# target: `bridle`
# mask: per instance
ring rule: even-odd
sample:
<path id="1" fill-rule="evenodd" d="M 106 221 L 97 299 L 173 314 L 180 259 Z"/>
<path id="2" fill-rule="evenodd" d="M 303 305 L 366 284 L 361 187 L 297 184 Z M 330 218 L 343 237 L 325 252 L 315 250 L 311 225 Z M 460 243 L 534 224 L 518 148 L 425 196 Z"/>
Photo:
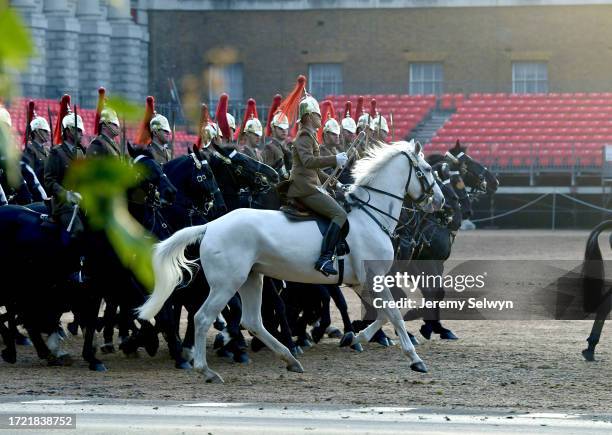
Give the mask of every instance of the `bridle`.
<path id="1" fill-rule="evenodd" d="M 404 189 L 405 193 L 403 197 L 378 189 L 368 186 L 355 185 L 354 187 L 366 190 L 368 194 L 368 200 L 363 200 L 355 195 L 353 191 L 348 193 L 349 199 L 355 202 L 349 203 L 363 210 L 380 228 L 386 234 L 392 239 L 397 238 L 397 227 L 394 231 L 381 222 L 369 209 L 381 214 L 389 218 L 398 224 L 402 222 L 397 218 L 383 210 L 370 204 L 371 196 L 369 192 L 375 192 L 399 200 L 403 204 L 408 196 L 408 190 L 413 174 L 417 177 L 421 187 L 421 195 L 415 199 L 410 198 L 415 205 L 421 208 L 431 202 L 433 198 L 435 183 L 430 183 L 418 165 L 418 161 L 415 156 L 401 150 L 401 154 L 408 158 L 410 171 L 406 185 Z"/>

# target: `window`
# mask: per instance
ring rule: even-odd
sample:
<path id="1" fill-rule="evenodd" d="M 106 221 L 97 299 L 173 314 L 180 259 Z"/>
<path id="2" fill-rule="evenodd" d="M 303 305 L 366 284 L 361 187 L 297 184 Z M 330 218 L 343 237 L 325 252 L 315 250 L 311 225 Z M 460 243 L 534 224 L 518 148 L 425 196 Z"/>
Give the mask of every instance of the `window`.
<path id="1" fill-rule="evenodd" d="M 428 94 L 442 94 L 443 92 L 444 72 L 442 63 L 430 63 L 414 63 L 410 64 L 409 92 L 411 95 Z"/>
<path id="2" fill-rule="evenodd" d="M 220 95 L 225 92 L 229 95 L 230 104 L 234 103 L 243 104 L 243 66 L 240 62 L 235 64 L 219 65 L 211 65 L 209 68 L 209 108 L 212 114 L 215 112 Z"/>
<path id="3" fill-rule="evenodd" d="M 342 93 L 342 65 L 334 63 L 318 63 L 309 65 L 309 78 L 308 83 L 309 89 L 309 93 L 313 95 L 316 99 L 323 99 L 328 95 L 336 95 Z"/>
<path id="4" fill-rule="evenodd" d="M 547 63 L 543 62 L 516 62 L 512 64 L 512 75 L 513 85 L 512 87 L 513 93 L 548 93 L 548 72 Z"/>

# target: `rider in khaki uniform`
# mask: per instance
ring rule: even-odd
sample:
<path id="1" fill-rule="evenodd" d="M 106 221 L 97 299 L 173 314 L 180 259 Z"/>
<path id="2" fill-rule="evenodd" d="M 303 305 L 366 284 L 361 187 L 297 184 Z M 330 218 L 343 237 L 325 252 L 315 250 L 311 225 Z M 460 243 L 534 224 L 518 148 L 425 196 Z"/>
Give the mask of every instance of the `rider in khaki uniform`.
<path id="1" fill-rule="evenodd" d="M 261 161 L 261 157 L 258 148 L 263 132 L 263 127 L 257 116 L 256 103 L 254 99 L 250 98 L 247 103 L 247 108 L 245 112 L 243 123 L 241 127 L 241 131 L 239 135 L 239 146 L 243 141 L 241 152 L 254 160 Z"/>
<path id="2" fill-rule="evenodd" d="M 120 157 L 121 154 L 120 147 L 115 140 L 120 132 L 120 124 L 116 112 L 112 109 L 104 106 L 104 88 L 100 88 L 99 93 L 100 99 L 98 103 L 98 116 L 99 121 L 98 125 L 94 126 L 97 135 L 88 146 L 86 154 L 87 158 L 96 157 Z"/>
<path id="3" fill-rule="evenodd" d="M 278 173 L 281 180 L 285 180 L 289 178 L 289 173 L 285 159 L 287 152 L 285 142 L 288 133 L 289 125 L 287 117 L 281 114 L 276 112 L 281 102 L 282 98 L 278 93 L 274 98 L 272 105 L 269 110 L 268 119 L 266 129 L 266 134 L 270 139 L 265 145 L 262 151 L 262 162 L 275 169 Z"/>
<path id="4" fill-rule="evenodd" d="M 295 104 L 298 104 L 297 117 L 300 127 L 296 138 L 293 144 L 293 164 L 287 196 L 298 200 L 303 204 L 317 213 L 330 219 L 331 223 L 323 239 L 320 258 L 315 262 L 315 269 L 320 271 L 325 275 L 336 275 L 337 271 L 333 268 L 333 253 L 340 238 L 341 228 L 345 224 L 347 217 L 346 211 L 329 195 L 320 190 L 321 180 L 328 178 L 321 170 L 327 167 L 342 166 L 348 161 L 346 153 L 340 153 L 336 155 L 321 156 L 316 133 L 317 129 L 321 127 L 321 114 L 318 103 L 313 97 L 307 94 L 302 99 L 297 99 L 304 93 L 305 79 L 301 75 L 298 84 L 290 96 L 281 105 L 280 111 L 285 114 L 295 112 Z"/>
<path id="5" fill-rule="evenodd" d="M 146 145 L 148 149 L 152 154 L 154 159 L 161 165 L 168 162 L 172 159 L 172 152 L 167 145 L 170 140 L 172 132 L 167 118 L 164 116 L 155 112 L 155 102 L 152 96 L 146 97 L 146 105 L 144 118 L 139 128 L 135 142 L 142 146 Z"/>

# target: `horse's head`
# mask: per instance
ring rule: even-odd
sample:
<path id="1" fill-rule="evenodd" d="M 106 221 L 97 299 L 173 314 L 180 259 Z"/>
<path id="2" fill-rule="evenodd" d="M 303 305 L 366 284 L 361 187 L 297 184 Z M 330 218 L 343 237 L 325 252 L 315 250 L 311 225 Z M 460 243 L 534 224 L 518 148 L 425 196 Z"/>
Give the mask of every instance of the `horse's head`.
<path id="1" fill-rule="evenodd" d="M 408 149 L 407 155 L 411 166 L 410 170 L 411 174 L 409 177 L 406 190 L 406 194 L 411 198 L 416 205 L 424 211 L 430 213 L 440 210 L 443 206 L 445 201 L 444 196 L 436 180 L 431 166 L 425 159 L 422 151 L 422 147 L 420 143 L 411 142 L 406 145 Z"/>
<path id="2" fill-rule="evenodd" d="M 447 227 L 455 232 L 460 228 L 464 210 L 460 197 L 457 194 L 451 183 L 450 177 L 444 180 L 438 176 L 437 181 L 445 199 L 445 203 L 441 211 L 441 215 L 443 218 Z"/>
<path id="3" fill-rule="evenodd" d="M 466 185 L 472 189 L 479 192 L 483 192 L 490 195 L 495 193 L 499 185 L 499 181 L 488 168 L 473 159 L 466 153 L 467 149 L 461 146 L 458 140 L 455 147 L 451 148 L 446 154 L 447 159 L 450 163 L 453 170 L 459 171 Z"/>
<path id="4" fill-rule="evenodd" d="M 216 188 L 216 183 L 208 166 L 208 162 L 203 155 L 198 154 L 194 151 L 186 155 L 173 160 L 164 165 L 163 170 L 173 184 L 180 189 L 182 193 L 194 203 L 200 205 L 211 200 L 210 195 Z"/>
<path id="5" fill-rule="evenodd" d="M 473 213 L 470 198 L 465 188 L 465 184 L 459 170 L 451 170 L 452 162 L 449 162 L 447 157 L 439 154 L 432 154 L 427 157 L 427 161 L 428 161 L 437 175 L 447 187 L 452 189 L 456 197 L 461 210 L 461 219 L 469 219 Z M 448 204 L 449 199 L 447 194 L 443 191 Z"/>
<path id="6" fill-rule="evenodd" d="M 140 180 L 140 187 L 148 192 L 157 190 L 162 201 L 172 203 L 176 197 L 177 189 L 163 172 L 161 165 L 154 159 L 152 153 L 147 149 L 128 146 L 128 151 L 133 160 L 134 164 L 139 166 L 145 170 L 141 172 L 143 178 Z"/>

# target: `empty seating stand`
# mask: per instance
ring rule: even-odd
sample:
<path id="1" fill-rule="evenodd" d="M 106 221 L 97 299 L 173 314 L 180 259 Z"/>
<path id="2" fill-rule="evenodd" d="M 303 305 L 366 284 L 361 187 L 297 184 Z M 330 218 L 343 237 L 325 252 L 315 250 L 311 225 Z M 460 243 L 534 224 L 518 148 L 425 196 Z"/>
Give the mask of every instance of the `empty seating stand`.
<path id="1" fill-rule="evenodd" d="M 441 97 L 440 109 L 456 111 L 426 146 L 426 153 L 446 151 L 458 139 L 469 148 L 469 153 L 490 165 L 502 168 L 517 168 L 534 166 L 560 168 L 597 168 L 602 166 L 603 153 L 602 149 L 605 144 L 612 144 L 612 93 L 560 93 L 538 94 L 498 94 L 476 93 L 464 98 L 449 93 Z"/>
<path id="2" fill-rule="evenodd" d="M 436 105 L 437 100 L 435 95 L 410 95 L 388 94 L 369 94 L 364 96 L 364 111 L 369 111 L 371 98 L 375 98 L 377 102 L 377 109 L 387 120 L 390 130 L 389 140 L 393 139 L 398 140 L 405 138 L 429 113 Z M 356 108 L 357 102 L 359 95 L 330 95 L 325 98 L 330 100 L 334 105 L 337 117 L 342 117 L 346 101 L 351 101 L 353 112 Z M 391 114 L 394 122 L 391 125 Z"/>

